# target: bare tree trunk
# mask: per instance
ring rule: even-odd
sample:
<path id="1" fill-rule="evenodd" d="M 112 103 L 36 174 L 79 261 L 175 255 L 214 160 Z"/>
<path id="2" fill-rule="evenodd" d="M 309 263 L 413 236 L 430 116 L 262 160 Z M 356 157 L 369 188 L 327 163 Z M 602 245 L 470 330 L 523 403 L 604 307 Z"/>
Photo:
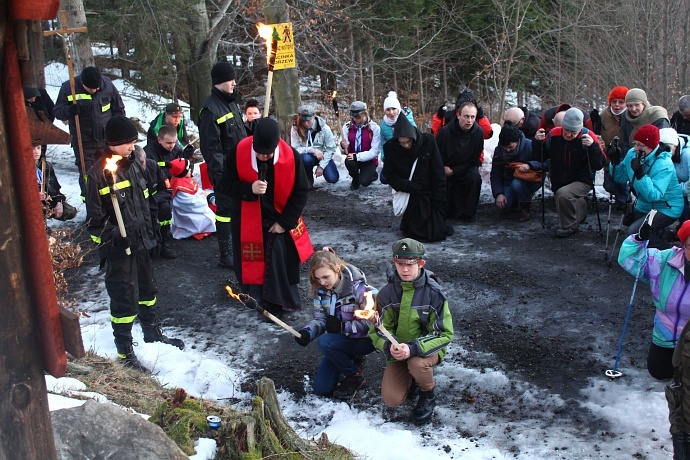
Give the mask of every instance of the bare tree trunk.
<path id="1" fill-rule="evenodd" d="M 419 97 L 418 113 L 422 114 L 425 113 L 425 105 L 424 84 L 422 68 L 422 52 L 417 53 L 417 73 Z M 416 31 L 417 43 L 420 43 L 419 27 Z"/>
<path id="2" fill-rule="evenodd" d="M 274 72 L 273 79 L 272 100 L 274 101 L 275 115 L 280 127 L 284 138 L 289 138 L 292 121 L 292 115 L 296 113 L 301 101 L 299 87 L 298 71 L 296 67 L 294 68 L 278 70 Z M 290 20 L 286 2 L 285 0 L 264 0 L 264 15 L 267 22 L 271 24 L 288 22 Z"/>
<path id="3" fill-rule="evenodd" d="M 354 64 L 356 61 L 356 57 L 354 47 L 354 40 L 352 26 L 348 21 L 347 26 L 348 48 L 350 54 L 350 60 L 354 66 Z M 357 81 L 355 72 L 352 71 L 348 73 L 351 75 L 350 80 L 350 91 L 351 99 L 354 100 L 358 99 L 357 94 Z"/>
<path id="4" fill-rule="evenodd" d="M 376 102 L 376 95 L 375 91 L 376 85 L 375 79 L 374 64 L 373 49 L 368 45 L 368 58 L 369 80 L 369 99 L 373 107 Z"/>
<path id="5" fill-rule="evenodd" d="M 189 95 L 189 101 L 192 121 L 198 123 L 198 112 L 206 97 L 211 93 L 211 80 L 210 73 L 212 64 L 215 60 L 215 53 L 211 54 L 209 50 L 209 42 L 208 37 L 210 25 L 205 5 L 204 0 L 199 0 L 191 4 L 189 15 L 190 28 L 187 43 L 183 40 L 174 40 L 177 45 L 190 47 L 187 51 L 178 50 L 179 54 L 189 56 L 183 66 L 183 72 L 186 78 Z"/>
<path id="6" fill-rule="evenodd" d="M 77 73 L 86 67 L 95 65 L 89 34 L 90 33 L 82 34 L 76 34 L 74 39 L 75 47 L 74 59 L 75 73 Z M 87 27 L 87 22 L 83 2 L 82 0 L 62 0 L 61 6 L 66 12 L 68 24 L 61 24 L 62 28 L 68 26 L 74 28 L 83 27 Z"/>
<path id="7" fill-rule="evenodd" d="M 441 83 L 442 81 L 443 102 L 445 103 L 448 99 L 448 90 L 447 69 L 447 63 L 446 59 L 442 59 L 442 76 Z"/>
<path id="8" fill-rule="evenodd" d="M 357 58 L 358 69 L 357 76 L 358 74 L 357 89 L 357 96 L 358 100 L 364 101 L 364 87 L 363 64 L 362 51 L 360 47 L 356 52 Z M 371 104 L 371 101 L 368 103 Z"/>
<path id="9" fill-rule="evenodd" d="M 17 43 L 17 53 L 23 85 L 38 88 L 45 88 L 45 78 L 44 71 L 45 65 L 42 44 L 43 46 L 43 36 L 41 28 L 40 21 L 18 20 L 15 23 L 15 35 Z"/>

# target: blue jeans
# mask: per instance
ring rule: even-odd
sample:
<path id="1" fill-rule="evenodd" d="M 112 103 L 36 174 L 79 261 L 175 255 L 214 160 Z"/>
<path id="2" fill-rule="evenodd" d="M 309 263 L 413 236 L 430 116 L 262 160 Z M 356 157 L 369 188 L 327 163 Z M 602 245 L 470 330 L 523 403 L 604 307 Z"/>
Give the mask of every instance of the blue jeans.
<path id="1" fill-rule="evenodd" d="M 329 183 L 337 183 L 339 179 L 339 174 L 336 165 L 332 159 L 331 159 L 327 165 L 323 172 L 323 176 L 325 180 Z M 316 156 L 310 153 L 300 154 L 307 176 L 313 175 L 313 171 L 315 167 L 319 165 L 319 161 L 317 160 Z"/>
<path id="2" fill-rule="evenodd" d="M 373 352 L 374 347 L 371 341 L 368 337 L 356 339 L 349 338 L 343 334 L 337 333 L 325 333 L 318 338 L 318 347 L 323 357 L 314 377 L 313 388 L 315 394 L 322 396 L 331 394 L 336 386 L 341 375 L 348 377 L 356 373 L 359 370 L 352 359 L 359 356 L 364 356 Z"/>
<path id="3" fill-rule="evenodd" d="M 504 192 L 507 202 L 507 208 L 510 207 L 515 199 L 522 203 L 530 203 L 532 200 L 532 195 L 541 187 L 541 183 L 533 182 L 528 182 L 514 178 L 508 187 L 504 187 Z"/>

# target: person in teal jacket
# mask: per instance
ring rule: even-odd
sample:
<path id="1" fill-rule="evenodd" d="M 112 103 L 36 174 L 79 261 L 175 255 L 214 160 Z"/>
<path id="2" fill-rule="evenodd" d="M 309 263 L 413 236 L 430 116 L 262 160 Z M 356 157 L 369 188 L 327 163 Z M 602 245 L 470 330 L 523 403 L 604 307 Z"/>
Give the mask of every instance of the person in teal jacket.
<path id="1" fill-rule="evenodd" d="M 383 145 L 389 140 L 395 137 L 393 132 L 393 128 L 400 114 L 403 113 L 413 126 L 417 128 L 412 111 L 409 107 L 402 107 L 397 97 L 397 93 L 391 90 L 384 101 L 383 108 L 385 114 L 380 125 L 381 144 L 380 161 L 382 165 L 384 162 L 384 156 Z M 381 184 L 389 184 L 383 173 L 383 169 L 382 168 L 379 177 Z"/>
<path id="2" fill-rule="evenodd" d="M 671 152 L 665 144 L 660 144 L 659 130 L 655 125 L 648 124 L 641 127 L 634 135 L 634 148 L 630 149 L 621 163 L 621 158 L 611 158 L 612 169 L 614 170 L 614 180 L 619 183 L 625 183 L 630 182 L 636 198 L 636 202 L 633 221 L 628 227 L 628 235 L 638 232 L 648 212 L 653 209 L 658 211 L 653 222 L 653 231 L 649 239 L 648 248 L 668 249 L 670 245 L 663 236 L 663 230 L 671 225 L 681 216 L 684 205 L 682 190 L 677 178 L 674 165 L 671 158 Z"/>
<path id="3" fill-rule="evenodd" d="M 649 248 L 646 244 L 654 226 L 646 222 L 642 225 L 638 234 L 629 236 L 622 244 L 618 259 L 619 264 L 629 273 L 635 276 L 640 268 L 640 280 L 650 284 L 651 292 L 656 311 L 654 318 L 654 328 L 647 360 L 648 371 L 652 377 L 660 380 L 672 378 L 674 372 L 672 362 L 673 352 L 684 326 L 690 317 L 690 221 L 686 221 L 677 232 L 683 248 L 675 247 L 664 250 Z M 658 211 L 653 220 L 659 217 Z"/>
<path id="4" fill-rule="evenodd" d="M 381 289 L 376 299 L 378 316 L 384 327 L 400 344 L 396 348 L 379 328 L 372 326 L 369 333 L 375 348 L 383 352 L 388 359 L 381 384 L 383 404 L 390 407 L 396 407 L 402 404 L 408 396 L 419 390 L 419 398 L 413 412 L 413 421 L 419 425 L 426 423 L 431 419 L 436 403 L 434 388 L 433 367 L 441 362 L 454 335 L 451 315 L 448 302 L 435 275 L 425 267 L 425 245 L 413 239 L 406 238 L 393 243 L 393 257 L 396 273 L 390 275 L 388 284 Z"/>

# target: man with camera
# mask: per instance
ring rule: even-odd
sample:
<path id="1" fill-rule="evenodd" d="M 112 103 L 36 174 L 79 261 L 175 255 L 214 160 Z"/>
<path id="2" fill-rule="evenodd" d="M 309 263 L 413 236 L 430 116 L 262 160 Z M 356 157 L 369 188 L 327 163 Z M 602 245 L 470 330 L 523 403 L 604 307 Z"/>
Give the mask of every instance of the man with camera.
<path id="1" fill-rule="evenodd" d="M 660 141 L 659 129 L 651 124 L 646 124 L 636 131 L 633 138 L 634 148 L 630 149 L 624 159 L 614 154 L 611 159 L 611 167 L 615 181 L 619 183 L 630 182 L 637 198 L 634 214 L 634 220 L 628 227 L 628 235 L 637 233 L 644 221 L 645 216 L 654 208 L 657 212 L 652 225 L 653 231 L 649 239 L 648 248 L 668 249 L 670 245 L 663 236 L 662 230 L 674 223 L 681 215 L 684 204 L 682 190 L 677 178 L 670 151 Z"/>

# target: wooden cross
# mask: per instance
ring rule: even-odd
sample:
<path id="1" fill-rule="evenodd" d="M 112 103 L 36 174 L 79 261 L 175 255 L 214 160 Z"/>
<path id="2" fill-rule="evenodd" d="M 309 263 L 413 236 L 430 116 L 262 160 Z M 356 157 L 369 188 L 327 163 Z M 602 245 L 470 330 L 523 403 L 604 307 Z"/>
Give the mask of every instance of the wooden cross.
<path id="1" fill-rule="evenodd" d="M 60 13 L 60 22 L 62 27 L 60 29 L 51 31 L 45 31 L 43 36 L 51 36 L 56 35 L 63 39 L 63 46 L 69 73 L 70 86 L 73 104 L 78 104 L 76 96 L 75 79 L 72 58 L 72 42 L 74 34 L 79 33 L 87 33 L 87 27 L 69 28 L 67 25 L 66 13 L 63 9 Z M 80 162 L 82 175 L 86 174 L 80 127 L 79 115 L 75 115 L 75 124 Z"/>

